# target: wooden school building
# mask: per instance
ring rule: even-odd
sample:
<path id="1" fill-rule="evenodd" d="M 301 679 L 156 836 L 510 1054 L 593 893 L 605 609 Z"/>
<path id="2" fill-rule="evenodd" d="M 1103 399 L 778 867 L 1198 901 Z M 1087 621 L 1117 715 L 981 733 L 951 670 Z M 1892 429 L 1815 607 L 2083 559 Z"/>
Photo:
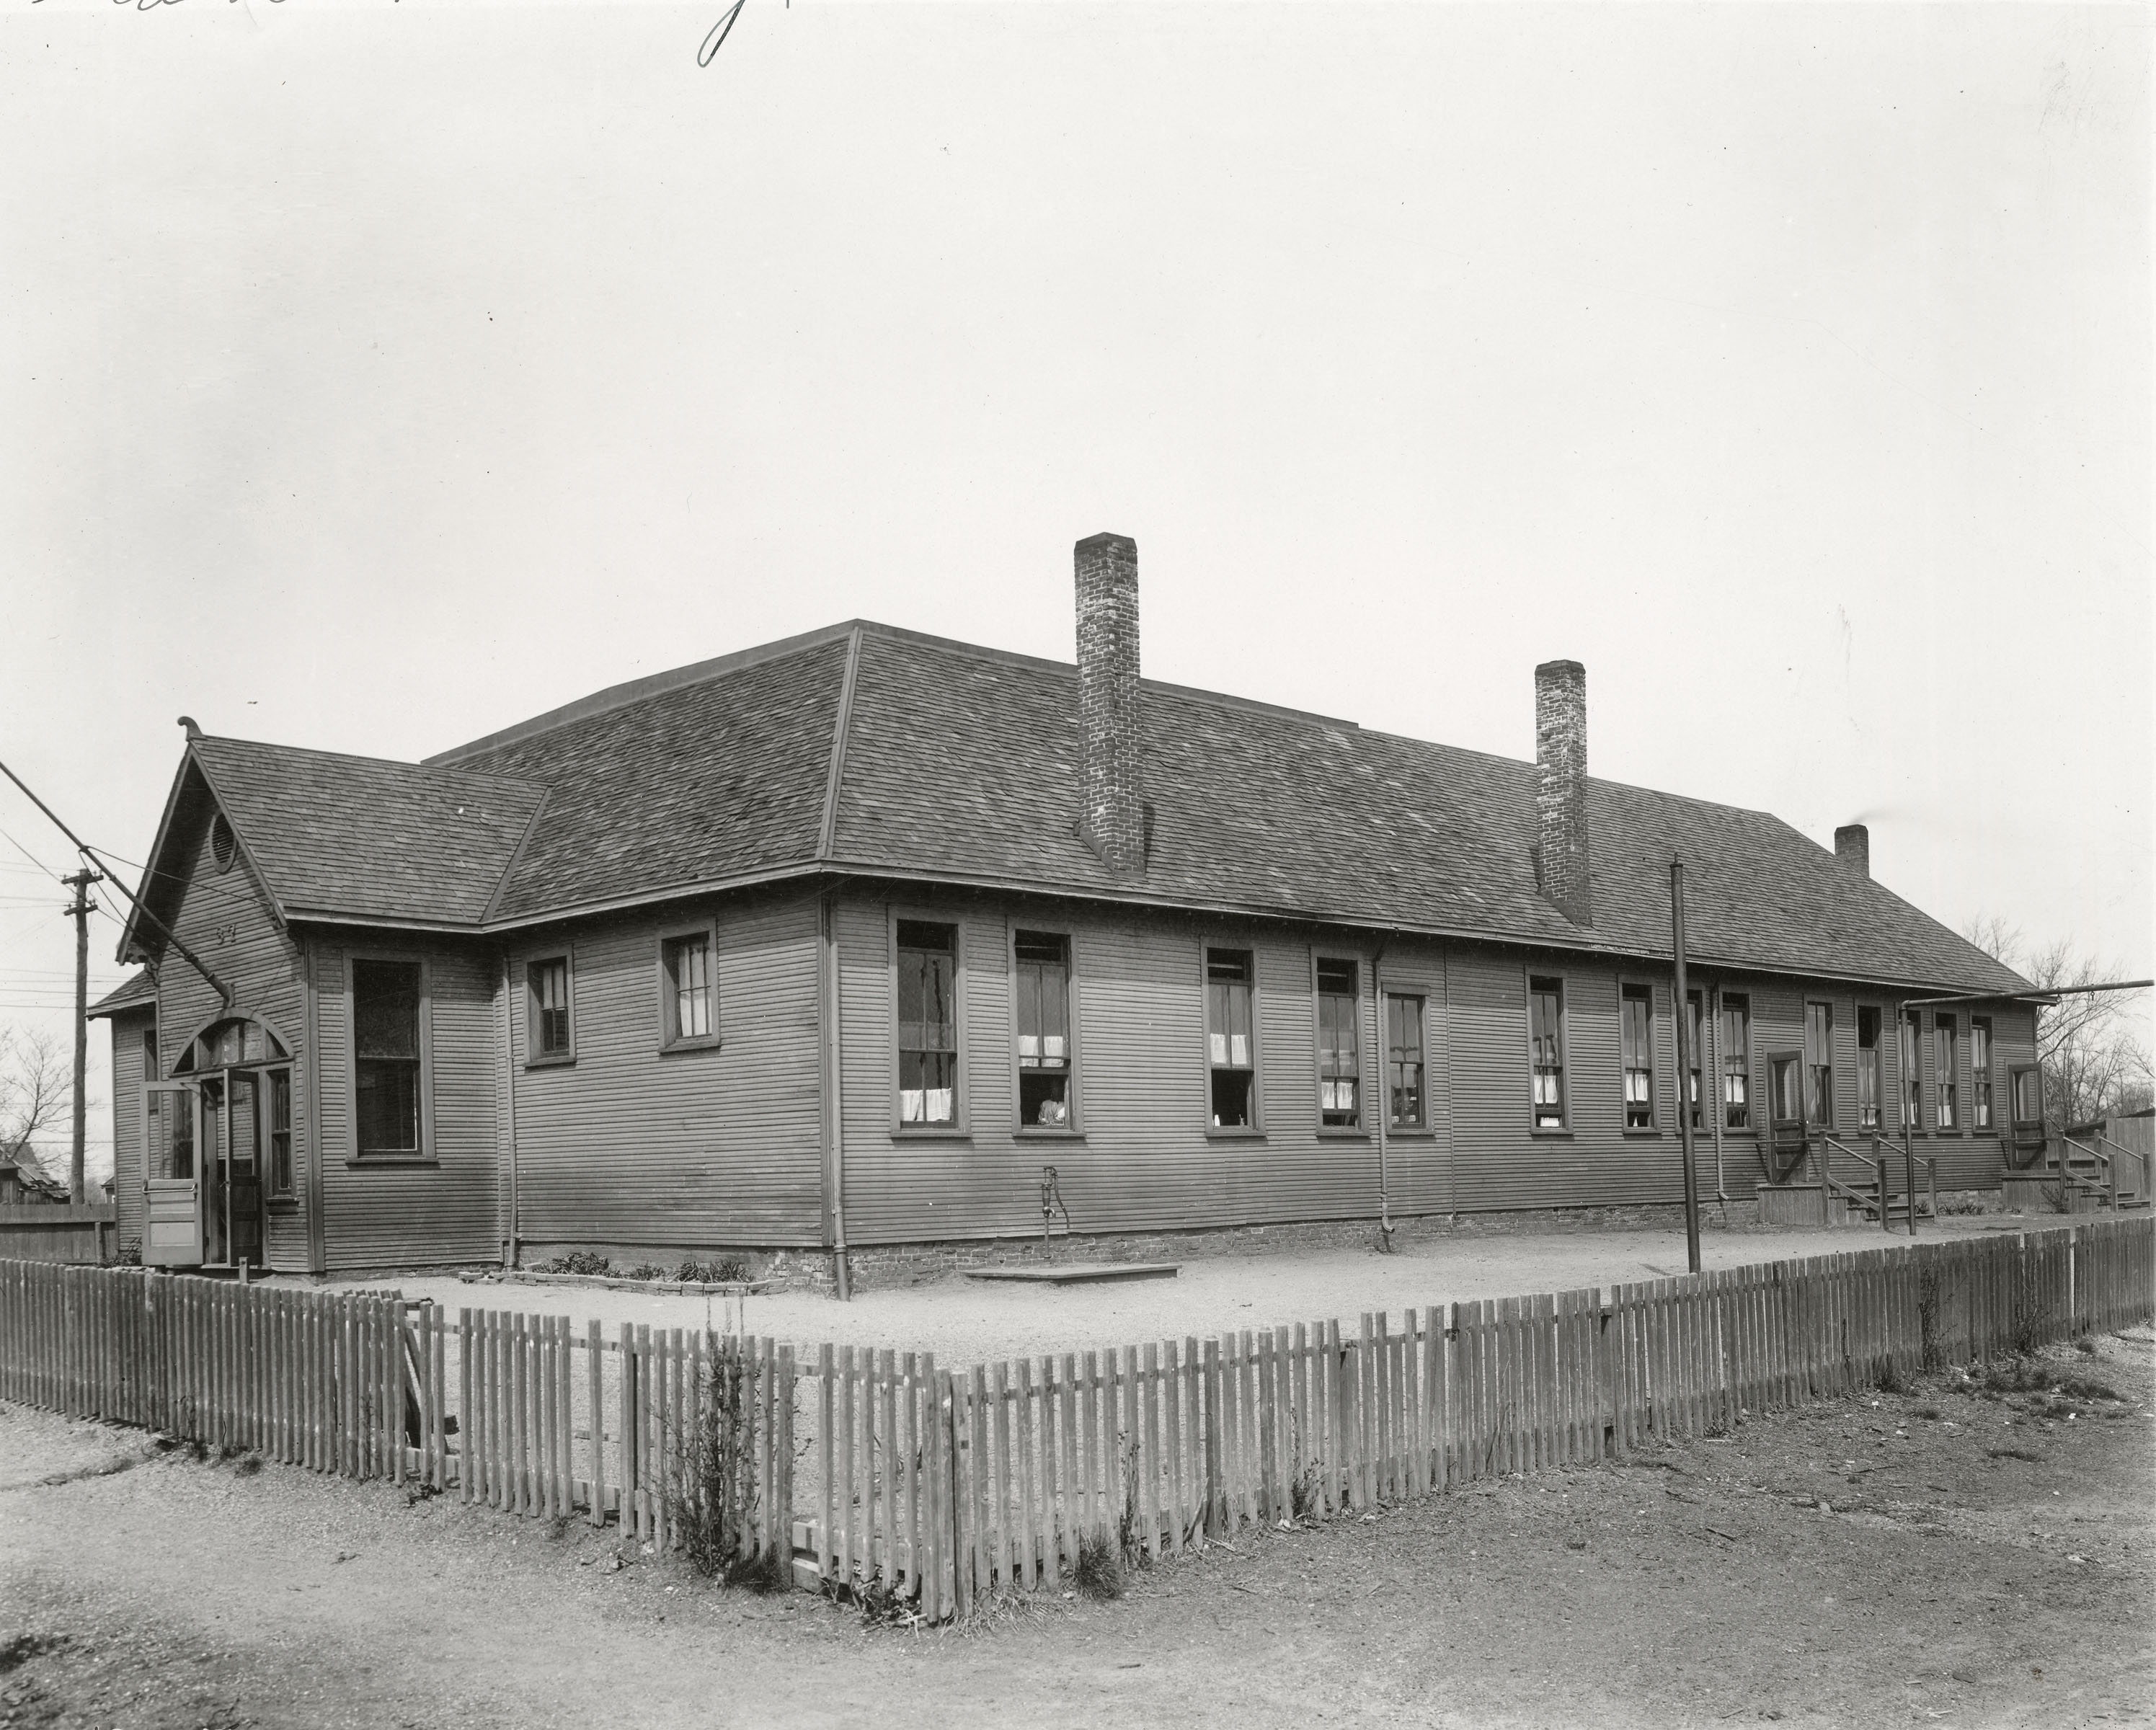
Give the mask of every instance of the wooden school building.
<path id="1" fill-rule="evenodd" d="M 1040 1237 L 1045 1203 L 1080 1237 L 1507 1209 L 1668 1204 L 1681 1196 L 1677 1111 L 1694 1112 L 1705 1183 L 1738 1202 L 1813 1174 L 1829 1141 L 1860 1155 L 1909 1121 L 1943 1190 L 1989 1187 L 2042 1150 L 2030 985 L 1872 879 L 1861 827 L 1822 847 L 1771 816 L 1590 778 L 1583 669 L 1567 660 L 1536 669 L 1534 762 L 1491 757 L 1141 677 L 1135 547 L 1105 535 L 1078 543 L 1075 667 L 856 621 L 621 685 L 413 764 L 189 733 L 121 952 L 141 969 L 93 1011 L 111 1025 L 120 1240 L 152 1264 L 308 1271 L 509 1261 L 589 1245 L 659 1263 L 742 1250 L 816 1271 L 918 1247 Z M 1686 864 L 1691 995 L 1672 1001 L 1667 869 Z M 1695 1029 L 1693 1072 L 1676 1075 L 1676 1014 Z"/>

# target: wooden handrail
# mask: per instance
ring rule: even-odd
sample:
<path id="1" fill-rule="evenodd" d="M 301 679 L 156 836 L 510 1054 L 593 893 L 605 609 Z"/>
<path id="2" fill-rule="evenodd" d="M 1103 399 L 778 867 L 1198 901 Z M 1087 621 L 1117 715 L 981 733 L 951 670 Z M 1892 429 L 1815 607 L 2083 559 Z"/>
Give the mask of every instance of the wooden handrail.
<path id="1" fill-rule="evenodd" d="M 2118 1150 L 2118 1153 L 2134 1161 L 2140 1168 L 2142 1175 L 2140 1193 L 2146 1196 L 2149 1192 L 2149 1161 L 2148 1156 L 2118 1142 L 2098 1131 L 2095 1138 Z"/>
<path id="2" fill-rule="evenodd" d="M 1840 1142 L 1833 1136 L 1822 1135 L 1823 1153 L 1820 1164 L 1822 1183 L 1823 1204 L 1826 1196 L 1837 1194 L 1864 1208 L 1871 1204 L 1860 1192 L 1832 1176 L 1830 1166 L 1831 1152 L 1840 1152 L 1871 1168 L 1879 1191 L 1878 1204 L 1882 1227 L 1891 1230 L 1883 1161 L 1876 1161 Z"/>

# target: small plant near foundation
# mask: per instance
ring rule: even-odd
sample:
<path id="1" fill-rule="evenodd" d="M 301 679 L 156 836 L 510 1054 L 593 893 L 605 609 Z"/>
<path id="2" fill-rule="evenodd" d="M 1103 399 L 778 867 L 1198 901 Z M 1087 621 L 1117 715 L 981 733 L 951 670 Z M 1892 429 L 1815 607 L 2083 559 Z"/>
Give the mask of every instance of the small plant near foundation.
<path id="1" fill-rule="evenodd" d="M 541 1273 L 606 1276 L 611 1270 L 610 1257 L 598 1252 L 577 1250 L 534 1265 L 531 1271 Z"/>
<path id="2" fill-rule="evenodd" d="M 700 1420 L 681 1445 L 665 1486 L 668 1525 L 682 1534 L 684 1553 L 696 1571 L 725 1585 L 742 1586 L 758 1592 L 782 1589 L 788 1584 L 790 1557 L 778 1546 L 759 1548 L 755 1536 L 759 1500 L 754 1444 L 758 1403 L 755 1378 L 741 1354 L 737 1340 L 709 1333 Z"/>
<path id="3" fill-rule="evenodd" d="M 665 1270 L 655 1263 L 644 1262 L 623 1271 L 619 1276 L 629 1280 L 649 1281 L 662 1281 L 667 1277 Z"/>
<path id="4" fill-rule="evenodd" d="M 1074 1573 L 1075 1586 L 1081 1595 L 1091 1601 L 1105 1602 L 1120 1599 L 1125 1591 L 1125 1576 L 1121 1555 L 1106 1537 L 1097 1533 L 1089 1533 L 1081 1539 Z"/>
<path id="5" fill-rule="evenodd" d="M 680 1283 L 721 1284 L 743 1282 L 752 1277 L 747 1264 L 739 1258 L 728 1256 L 706 1260 L 684 1259 L 677 1267 L 673 1276 Z"/>

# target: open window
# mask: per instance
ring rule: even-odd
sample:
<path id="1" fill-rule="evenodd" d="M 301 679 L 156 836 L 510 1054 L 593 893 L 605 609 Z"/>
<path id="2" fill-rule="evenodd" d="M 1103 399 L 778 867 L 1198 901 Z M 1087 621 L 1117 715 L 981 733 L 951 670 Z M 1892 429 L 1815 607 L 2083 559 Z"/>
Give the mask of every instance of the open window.
<path id="1" fill-rule="evenodd" d="M 1320 957 L 1316 962 L 1317 1014 L 1320 1123 L 1325 1128 L 1354 1129 L 1361 1126 L 1359 1060 L 1359 965 L 1353 959 Z"/>
<path id="2" fill-rule="evenodd" d="M 1955 1016 L 1942 1013 L 1934 1016 L 1936 1125 L 1942 1133 L 1953 1133 L 1959 1129 L 1958 1055 L 1958 1026 Z"/>
<path id="3" fill-rule="evenodd" d="M 1978 1132 L 1989 1132 L 1994 1128 L 1992 1070 L 1992 1022 L 1989 1017 L 1971 1017 L 1969 1042 L 1972 1126 Z"/>
<path id="4" fill-rule="evenodd" d="M 1804 1065 L 1804 1116 L 1806 1122 L 1830 1133 L 1835 1126 L 1833 1065 L 1832 1061 L 1833 1004 L 1824 1001 L 1806 1002 Z"/>
<path id="5" fill-rule="evenodd" d="M 1215 1130 L 1251 1130 L 1256 1127 L 1255 1050 L 1253 1011 L 1254 957 L 1250 950 L 1207 949 L 1206 955 L 1209 1123 Z"/>
<path id="6" fill-rule="evenodd" d="M 1649 1131 L 1656 1127 L 1656 1114 L 1651 986 L 1627 983 L 1620 988 L 1620 1043 L 1623 1074 L 1624 1127 L 1628 1131 Z"/>
<path id="7" fill-rule="evenodd" d="M 1857 1127 L 1860 1132 L 1878 1132 L 1881 1127 L 1881 1086 L 1880 1049 L 1882 1015 L 1878 1006 L 1859 1004 L 1856 1009 L 1857 1055 Z"/>
<path id="8" fill-rule="evenodd" d="M 1724 992 L 1721 995 L 1721 1027 L 1720 1053 L 1722 1074 L 1722 1102 L 1725 1131 L 1751 1132 L 1753 1127 L 1750 1081 L 1750 1021 L 1748 993 Z"/>
<path id="9" fill-rule="evenodd" d="M 1688 1044 L 1686 1106 L 1691 1127 L 1697 1133 L 1703 1131 L 1702 1105 L 1702 1076 L 1706 1060 L 1704 1055 L 1705 1010 L 1702 990 L 1687 990 L 1686 1007 L 1686 1029 Z"/>
<path id="10" fill-rule="evenodd" d="M 701 1050 L 717 1045 L 719 1025 L 715 930 L 709 921 L 666 933 L 660 940 L 660 1050 Z M 565 998 L 572 984 L 565 965 L 562 980 Z M 573 1045 L 573 1018 L 570 1017 L 567 1030 Z"/>
<path id="11" fill-rule="evenodd" d="M 1426 1001 L 1421 995 L 1387 994 L 1386 1001 L 1386 1033 L 1389 1099 L 1389 1126 L 1395 1130 L 1427 1129 L 1425 1019 Z"/>
<path id="12" fill-rule="evenodd" d="M 901 919 L 896 922 L 898 1086 L 898 1122 L 901 1129 L 955 1129 L 958 1123 L 958 1078 L 957 930 L 954 924 Z"/>
<path id="13" fill-rule="evenodd" d="M 1563 1131 L 1568 1126 L 1563 980 L 1555 977 L 1530 977 L 1528 983 L 1529 1032 L 1532 1125 L 1537 1131 Z"/>
<path id="14" fill-rule="evenodd" d="M 1074 1127 L 1075 1055 L 1071 1034 L 1070 940 L 1065 934 L 1019 931 L 1014 936 L 1019 1115 L 1020 1130 L 1069 1130 Z"/>

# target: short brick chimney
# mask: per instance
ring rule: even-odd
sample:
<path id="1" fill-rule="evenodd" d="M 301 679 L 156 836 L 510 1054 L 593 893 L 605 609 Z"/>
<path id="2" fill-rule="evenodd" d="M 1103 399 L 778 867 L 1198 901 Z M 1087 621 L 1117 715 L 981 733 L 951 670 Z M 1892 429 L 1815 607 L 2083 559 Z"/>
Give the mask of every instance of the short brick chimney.
<path id="1" fill-rule="evenodd" d="M 1869 837 L 1867 826 L 1860 824 L 1839 826 L 1835 834 L 1835 848 L 1837 861 L 1861 875 L 1869 876 Z"/>
<path id="2" fill-rule="evenodd" d="M 1584 667 L 1575 660 L 1556 660 L 1536 667 L 1537 802 L 1539 869 L 1543 894 L 1573 924 L 1592 925 L 1584 785 L 1587 771 Z"/>
<path id="3" fill-rule="evenodd" d="M 1113 874 L 1130 876 L 1142 872 L 1146 860 L 1146 828 L 1139 747 L 1140 649 L 1137 553 L 1132 538 L 1104 532 L 1077 542 L 1075 550 L 1077 655 L 1082 752 L 1081 834 Z"/>

